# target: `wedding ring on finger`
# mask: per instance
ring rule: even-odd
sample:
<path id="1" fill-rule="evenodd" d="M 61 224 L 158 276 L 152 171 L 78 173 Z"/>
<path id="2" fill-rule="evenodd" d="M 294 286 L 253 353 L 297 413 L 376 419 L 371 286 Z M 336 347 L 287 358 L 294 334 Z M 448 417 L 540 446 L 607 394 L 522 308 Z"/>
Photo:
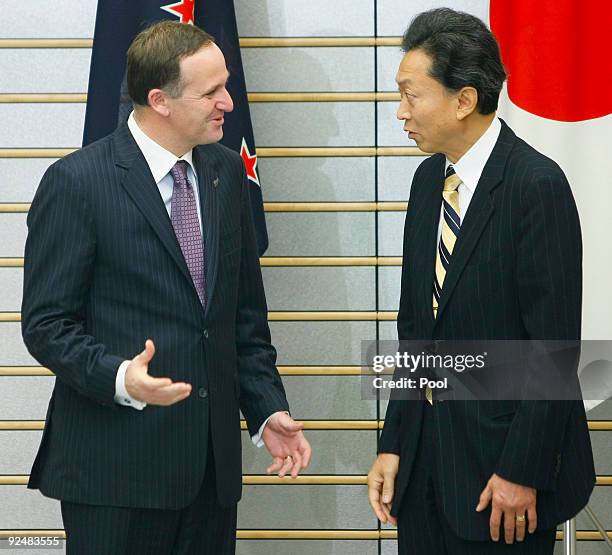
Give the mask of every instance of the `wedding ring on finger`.
<path id="1" fill-rule="evenodd" d="M 524 523 L 526 519 L 525 515 L 516 515 L 515 518 L 516 521 L 519 522 Z"/>

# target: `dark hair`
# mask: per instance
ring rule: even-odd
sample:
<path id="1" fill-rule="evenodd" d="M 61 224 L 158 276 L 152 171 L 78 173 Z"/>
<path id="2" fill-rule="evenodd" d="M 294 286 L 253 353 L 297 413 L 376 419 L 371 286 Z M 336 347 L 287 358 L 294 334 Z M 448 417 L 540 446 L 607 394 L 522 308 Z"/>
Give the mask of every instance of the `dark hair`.
<path id="1" fill-rule="evenodd" d="M 144 106 L 148 105 L 148 93 L 155 88 L 163 89 L 170 95 L 174 97 L 180 96 L 182 89 L 182 85 L 180 81 L 180 61 L 184 58 L 194 54 L 202 48 L 214 42 L 213 37 L 196 26 L 173 21 L 163 21 L 152 25 L 141 32 L 134 39 L 127 52 L 127 78 L 128 92 L 134 104 Z"/>
<path id="2" fill-rule="evenodd" d="M 490 114 L 497 109 L 500 91 L 507 76 L 501 60 L 498 44 L 493 34 L 481 20 L 470 14 L 446 8 L 441 8 L 423 12 L 415 17 L 402 37 L 402 50 L 406 52 L 413 49 L 420 49 L 431 58 L 430 76 L 439 82 L 449 90 L 457 91 L 466 86 L 474 87 L 478 94 L 477 111 L 481 114 Z"/>

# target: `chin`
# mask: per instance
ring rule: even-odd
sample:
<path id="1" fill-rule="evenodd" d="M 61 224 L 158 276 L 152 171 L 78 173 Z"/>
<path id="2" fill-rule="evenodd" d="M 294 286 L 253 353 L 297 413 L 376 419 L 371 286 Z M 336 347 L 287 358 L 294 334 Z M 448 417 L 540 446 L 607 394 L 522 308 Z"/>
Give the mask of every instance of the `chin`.
<path id="1" fill-rule="evenodd" d="M 415 141 L 415 142 L 418 148 L 422 151 L 428 153 L 437 152 L 433 150 L 431 150 L 431 145 L 428 145 L 426 141 L 420 140 Z"/>
<path id="2" fill-rule="evenodd" d="M 223 137 L 224 133 L 223 134 L 223 129 L 221 126 L 215 134 L 214 132 L 214 135 L 210 137 L 210 142 L 216 142 L 220 141 Z"/>
<path id="3" fill-rule="evenodd" d="M 214 133 L 208 133 L 206 136 L 202 137 L 202 141 L 198 144 L 209 144 L 219 142 L 223 137 L 223 132 L 221 129 L 219 132 L 212 134 Z"/>

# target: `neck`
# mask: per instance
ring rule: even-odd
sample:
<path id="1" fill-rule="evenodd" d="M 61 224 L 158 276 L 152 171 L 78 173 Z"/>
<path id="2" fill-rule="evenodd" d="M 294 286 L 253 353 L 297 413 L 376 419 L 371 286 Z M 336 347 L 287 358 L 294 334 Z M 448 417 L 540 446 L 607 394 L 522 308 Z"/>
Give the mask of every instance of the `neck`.
<path id="1" fill-rule="evenodd" d="M 463 130 L 457 136 L 456 144 L 452 145 L 448 152 L 444 153 L 451 163 L 456 164 L 461 158 L 482 136 L 487 130 L 496 116 L 496 112 L 486 115 L 474 113 L 467 117 L 463 123 Z"/>
<path id="2" fill-rule="evenodd" d="M 168 129 L 163 120 L 160 120 L 153 115 L 146 113 L 143 109 L 134 111 L 134 118 L 140 129 L 151 139 L 159 145 L 179 158 L 186 154 L 192 148 L 187 146 L 181 140 L 175 140 L 172 130 Z"/>

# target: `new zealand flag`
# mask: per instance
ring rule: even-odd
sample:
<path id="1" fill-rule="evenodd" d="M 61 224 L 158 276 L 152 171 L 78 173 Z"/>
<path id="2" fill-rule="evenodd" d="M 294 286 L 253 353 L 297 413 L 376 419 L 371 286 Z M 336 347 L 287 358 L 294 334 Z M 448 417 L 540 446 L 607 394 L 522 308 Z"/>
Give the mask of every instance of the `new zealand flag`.
<path id="1" fill-rule="evenodd" d="M 90 72 L 83 144 L 88 144 L 114 131 L 117 125 L 126 120 L 132 108 L 125 81 L 126 52 L 134 37 L 142 30 L 154 22 L 166 19 L 197 25 L 213 36 L 224 55 L 230 76 L 227 87 L 234 104 L 234 111 L 225 115 L 224 134 L 221 143 L 241 154 L 249 180 L 252 185 L 250 195 L 260 256 L 268 247 L 268 240 L 257 168 L 257 160 L 238 37 L 233 0 L 182 0 L 169 4 L 162 0 L 99 0 L 98 5 Z"/>

